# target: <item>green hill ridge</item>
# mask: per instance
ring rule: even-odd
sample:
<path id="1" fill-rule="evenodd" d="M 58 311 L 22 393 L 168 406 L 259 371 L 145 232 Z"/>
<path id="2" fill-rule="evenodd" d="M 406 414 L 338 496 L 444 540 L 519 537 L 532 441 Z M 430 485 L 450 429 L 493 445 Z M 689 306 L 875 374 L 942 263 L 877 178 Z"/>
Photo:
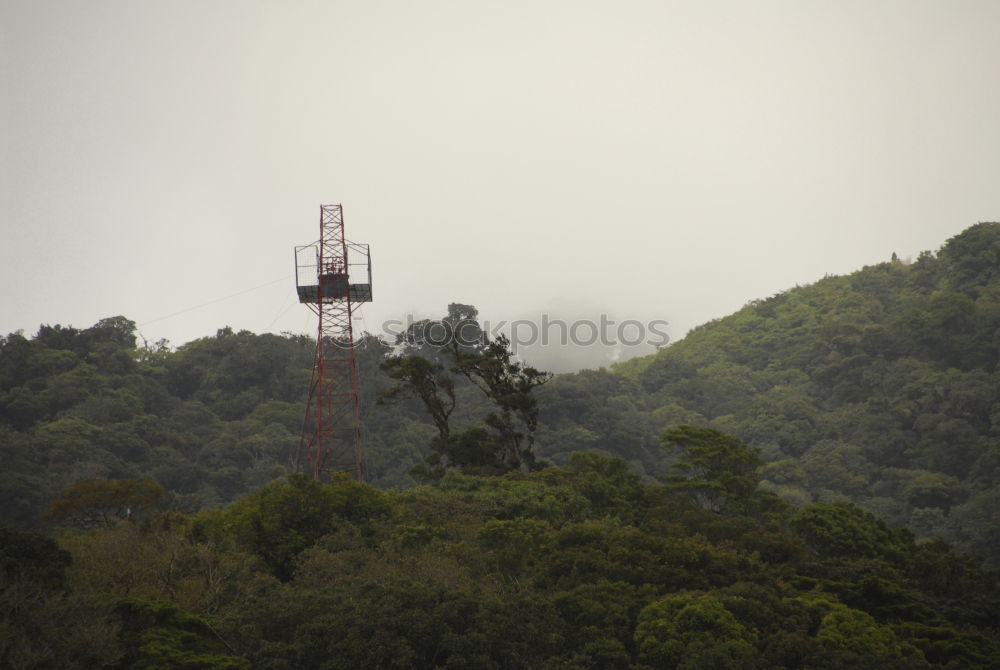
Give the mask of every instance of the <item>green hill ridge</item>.
<path id="1" fill-rule="evenodd" d="M 950 239 L 936 255 L 925 251 L 912 264 L 894 260 L 751 302 L 736 313 L 693 329 L 686 337 L 653 356 L 630 360 L 614 367 L 614 373 L 634 383 L 623 396 L 654 435 L 676 422 L 707 425 L 737 436 L 760 450 L 768 463 L 760 474 L 766 487 L 792 502 L 852 500 L 895 525 L 907 524 L 920 535 L 944 538 L 967 550 L 987 555 L 994 566 L 1000 565 L 1000 524 L 993 512 L 1000 504 L 1000 380 L 997 365 L 1000 348 L 1000 224 L 983 222 Z M 641 459 L 642 452 L 620 455 Z"/>
<path id="2" fill-rule="evenodd" d="M 134 323 L 119 315 L 85 329 L 45 325 L 30 339 L 17 332 L 0 339 L 0 622 L 0 664 L 5 667 L 420 668 L 990 668 L 1000 665 L 1000 594 L 995 569 L 1000 563 L 1000 383 L 1000 223 L 974 226 L 911 263 L 894 260 L 752 302 L 730 316 L 703 325 L 661 352 L 604 369 L 559 375 L 537 388 L 536 460 L 485 475 L 476 457 L 460 468 L 440 468 L 429 486 L 412 472 L 429 457 L 437 430 L 416 398 L 377 402 L 397 383 L 382 366 L 394 352 L 389 344 L 366 334 L 357 347 L 370 485 L 336 477 L 324 485 L 294 474 L 314 343 L 304 335 L 260 335 L 226 328 L 173 350 L 164 342 L 137 346 Z M 464 450 L 495 443 L 481 423 L 489 404 L 471 380 L 456 380 L 452 424 Z M 450 315 L 476 316 L 471 305 L 450 305 Z M 409 351 L 436 358 L 434 349 L 418 342 Z"/>

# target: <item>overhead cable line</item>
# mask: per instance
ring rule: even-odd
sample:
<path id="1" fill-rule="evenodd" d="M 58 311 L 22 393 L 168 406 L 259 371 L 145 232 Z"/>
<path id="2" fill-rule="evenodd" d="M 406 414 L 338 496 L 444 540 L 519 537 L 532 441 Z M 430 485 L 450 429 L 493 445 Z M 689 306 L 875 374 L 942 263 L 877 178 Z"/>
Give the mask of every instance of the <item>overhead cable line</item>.
<path id="1" fill-rule="evenodd" d="M 149 324 L 164 320 L 198 309 L 243 295 L 292 278 L 292 274 L 287 276 L 235 293 L 192 306 L 157 318 L 145 321 L 139 324 L 141 327 Z"/>

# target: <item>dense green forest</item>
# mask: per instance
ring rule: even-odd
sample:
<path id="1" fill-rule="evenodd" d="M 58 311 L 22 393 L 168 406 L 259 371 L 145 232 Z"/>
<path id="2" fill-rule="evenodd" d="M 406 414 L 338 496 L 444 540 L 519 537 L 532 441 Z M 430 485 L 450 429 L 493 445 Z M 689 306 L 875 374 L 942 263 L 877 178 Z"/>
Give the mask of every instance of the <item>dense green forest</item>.
<path id="1" fill-rule="evenodd" d="M 435 485 L 384 491 L 340 477 L 325 485 L 296 474 L 270 484 L 226 507 L 186 515 L 161 504 L 165 493 L 152 482 L 94 480 L 62 496 L 60 543 L 23 531 L 5 530 L 0 540 L 4 586 L 0 593 L 0 656 L 8 667 L 249 668 L 785 668 L 846 669 L 993 668 L 1000 662 L 1000 639 L 996 629 L 1000 600 L 996 579 L 939 542 L 920 542 L 849 503 L 815 503 L 797 509 L 757 486 L 758 455 L 736 439 L 710 429 L 687 426 L 666 432 L 663 446 L 679 457 L 666 484 L 646 485 L 619 459 L 578 451 L 565 466 L 479 477 L 450 469 Z"/>
<path id="2" fill-rule="evenodd" d="M 629 379 L 622 403 L 652 422 L 645 424 L 653 436 L 675 422 L 707 425 L 735 435 L 761 450 L 767 464 L 761 474 L 766 488 L 797 504 L 815 501 L 853 501 L 895 526 L 906 524 L 920 536 L 942 538 L 963 549 L 985 556 L 992 567 L 1000 567 L 1000 391 L 1000 223 L 976 225 L 948 241 L 936 255 L 925 251 L 911 264 L 895 259 L 845 276 L 832 277 L 752 303 L 730 316 L 701 326 L 656 356 L 628 361 L 614 369 L 615 376 Z M 560 382 L 583 384 L 589 372 Z M 625 458 L 641 458 L 641 449 L 630 453 L 614 450 Z"/>
<path id="3" fill-rule="evenodd" d="M 1 571 L 0 664 L 14 667 L 259 667 L 848 668 L 995 667 L 999 664 L 996 568 L 1000 566 L 1000 384 L 1000 224 L 978 224 L 910 263 L 896 259 L 750 303 L 733 315 L 701 326 L 658 354 L 603 369 L 548 377 L 505 359 L 507 379 L 484 385 L 493 360 L 434 349 L 411 331 L 396 344 L 365 335 L 357 347 L 369 487 L 341 479 L 323 485 L 298 477 L 301 427 L 314 346 L 310 336 L 220 331 L 174 349 L 164 342 L 137 344 L 134 322 L 118 315 L 85 329 L 44 325 L 30 338 L 16 332 L 0 339 L 0 559 Z M 474 307 L 454 304 L 435 326 L 476 319 Z M 508 436 L 515 447 L 501 460 L 480 457 Z"/>

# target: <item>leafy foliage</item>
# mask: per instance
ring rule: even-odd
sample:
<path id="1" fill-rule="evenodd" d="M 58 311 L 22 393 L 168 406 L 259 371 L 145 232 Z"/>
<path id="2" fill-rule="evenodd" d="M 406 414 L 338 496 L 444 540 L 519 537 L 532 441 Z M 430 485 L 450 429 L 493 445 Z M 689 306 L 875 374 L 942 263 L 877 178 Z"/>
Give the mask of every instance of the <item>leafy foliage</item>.
<path id="1" fill-rule="evenodd" d="M 724 508 L 711 511 L 669 485 L 642 483 L 621 460 L 581 452 L 566 467 L 488 476 L 449 471 L 437 485 L 384 492 L 343 478 L 325 484 L 293 475 L 221 509 L 188 516 L 176 512 L 62 536 L 59 541 L 74 557 L 64 576 L 70 596 L 88 602 L 110 599 L 121 667 L 288 668 L 607 668 L 991 668 L 1000 660 L 1000 641 L 994 626 L 1000 607 L 996 578 L 941 545 L 918 545 L 907 532 L 891 530 L 869 514 L 847 505 L 815 505 L 793 513 L 778 507 L 765 521 L 751 502 L 759 491 L 733 489 Z M 711 447 L 736 444 L 727 435 L 695 432 Z M 85 624 L 80 620 L 65 623 L 72 630 Z"/>
<path id="2" fill-rule="evenodd" d="M 292 475 L 313 349 L 309 338 L 221 331 L 173 350 L 164 343 L 136 347 L 133 323 L 115 316 L 86 329 L 45 325 L 30 340 L 17 332 L 0 339 L 0 508 L 5 525 L 37 529 L 41 509 L 66 522 L 57 542 L 11 528 L 0 531 L 0 662 L 3 667 L 438 668 L 990 668 L 1000 666 L 997 505 L 1000 476 L 1000 397 L 996 381 L 1000 322 L 1000 224 L 979 224 L 910 264 L 896 260 L 753 302 L 729 317 L 704 325 L 656 355 L 609 369 L 559 376 L 538 389 L 542 376 L 477 336 L 443 350 L 431 329 L 410 328 L 399 346 L 424 360 L 393 363 L 391 346 L 369 335 L 358 344 L 363 421 L 373 486 L 338 478 L 324 484 Z M 430 454 L 433 443 L 447 468 L 433 486 L 417 486 L 408 472 Z M 477 335 L 474 307 L 452 304 L 448 316 L 426 325 Z M 398 381 L 411 386 L 390 405 L 374 402 Z M 953 553 L 948 542 L 986 558 Z"/>
<path id="3" fill-rule="evenodd" d="M 764 462 L 761 487 L 793 503 L 851 501 L 893 525 L 906 524 L 922 537 L 939 538 L 982 555 L 990 566 L 1000 566 L 1000 525 L 986 510 L 995 507 L 999 461 L 996 444 L 1000 429 L 997 334 L 1000 330 L 1000 278 L 994 261 L 1000 256 L 1000 224 L 983 222 L 950 239 L 937 254 L 925 252 L 913 263 L 894 260 L 752 302 L 732 315 L 693 329 L 686 337 L 655 355 L 622 363 L 613 370 L 635 385 L 624 387 L 637 422 L 645 421 L 656 432 L 681 423 L 729 432 L 757 451 Z M 589 429 L 588 440 L 640 464 L 648 474 L 663 474 L 618 425 L 595 423 L 598 400 L 607 397 L 609 382 L 581 384 L 570 377 L 554 380 L 540 397 L 543 426 L 570 409 L 577 425 Z M 562 386 L 573 383 L 572 406 Z"/>
<path id="4" fill-rule="evenodd" d="M 515 359 L 505 335 L 490 340 L 475 321 L 478 312 L 470 305 L 451 304 L 448 315 L 439 322 L 422 322 L 399 336 L 399 344 L 406 347 L 406 352 L 388 357 L 381 367 L 388 375 L 399 383 L 381 394 L 381 401 L 409 393 L 422 401 L 439 433 L 431 443 L 432 454 L 426 459 L 431 468 L 421 466 L 415 470 L 428 478 L 439 479 L 448 467 L 459 467 L 471 472 L 498 473 L 525 468 L 530 470 L 536 467 L 534 444 L 538 421 L 537 400 L 531 391 L 549 380 L 551 376 Z M 489 401 L 489 410 L 478 424 L 453 434 L 450 419 L 456 407 L 456 380 L 452 375 L 462 376 Z"/>
<path id="5" fill-rule="evenodd" d="M 120 637 L 126 652 L 123 662 L 125 667 L 135 670 L 153 670 L 157 668 L 188 668 L 202 670 L 247 670 L 251 667 L 247 660 L 230 654 L 204 618 L 193 615 L 168 602 L 148 602 L 132 598 L 125 598 L 116 603 L 116 611 L 123 622 Z"/>
<path id="6" fill-rule="evenodd" d="M 62 492 L 44 512 L 46 518 L 70 523 L 85 528 L 100 524 L 113 527 L 119 520 L 138 518 L 157 505 L 165 495 L 164 488 L 154 481 L 88 479 L 78 482 Z"/>
<path id="7" fill-rule="evenodd" d="M 763 463 L 757 455 L 757 450 L 748 448 L 737 439 L 712 429 L 684 425 L 666 431 L 662 438 L 667 448 L 684 452 L 682 459 L 674 462 L 672 468 L 683 473 L 668 478 L 672 488 L 686 492 L 698 503 L 709 509 L 720 510 L 748 501 L 757 488 L 757 472 Z"/>

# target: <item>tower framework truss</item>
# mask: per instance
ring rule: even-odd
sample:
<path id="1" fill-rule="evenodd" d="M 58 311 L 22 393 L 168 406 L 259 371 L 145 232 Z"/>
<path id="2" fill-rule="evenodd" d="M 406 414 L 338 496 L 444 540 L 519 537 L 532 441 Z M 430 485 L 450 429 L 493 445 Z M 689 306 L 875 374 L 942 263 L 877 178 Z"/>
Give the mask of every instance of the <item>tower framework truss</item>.
<path id="1" fill-rule="evenodd" d="M 358 481 L 365 481 L 365 466 L 361 440 L 358 380 L 352 321 L 353 311 L 363 303 L 372 300 L 370 255 L 368 245 L 353 243 L 345 238 L 342 205 L 321 205 L 320 222 L 320 239 L 315 243 L 296 248 L 296 284 L 299 301 L 308 305 L 317 316 L 318 324 L 314 364 L 309 389 L 303 435 L 305 461 L 302 466 L 317 480 L 326 478 L 333 471 L 345 471 Z M 351 283 L 357 277 L 364 281 Z"/>

